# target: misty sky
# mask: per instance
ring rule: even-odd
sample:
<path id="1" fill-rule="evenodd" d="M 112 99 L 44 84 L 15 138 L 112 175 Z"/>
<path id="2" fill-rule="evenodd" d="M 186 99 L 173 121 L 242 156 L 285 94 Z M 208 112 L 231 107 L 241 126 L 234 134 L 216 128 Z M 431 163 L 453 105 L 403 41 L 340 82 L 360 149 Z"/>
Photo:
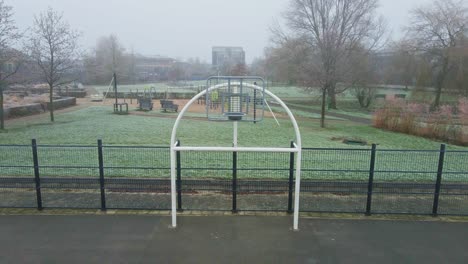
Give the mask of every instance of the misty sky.
<path id="1" fill-rule="evenodd" d="M 6 0 L 7 4 L 13 6 L 15 14 L 15 19 L 19 28 L 25 29 L 32 24 L 34 14 L 44 10 L 49 6 L 58 11 L 63 12 L 64 16 L 71 26 L 82 33 L 81 43 L 86 50 L 94 47 L 98 37 L 113 33 L 117 35 L 126 48 L 145 55 L 162 55 L 182 59 L 199 57 L 209 63 L 211 59 L 211 47 L 217 45 L 242 46 L 246 52 L 247 61 L 262 55 L 264 47 L 268 45 L 269 33 L 268 28 L 287 6 L 289 0 L 237 0 L 231 1 L 211 0 L 72 0 Z M 401 28 L 408 23 L 408 11 L 414 7 L 430 2 L 430 0 L 381 0 L 380 13 L 386 17 L 393 34 L 393 38 L 399 38 L 402 34 Z"/>

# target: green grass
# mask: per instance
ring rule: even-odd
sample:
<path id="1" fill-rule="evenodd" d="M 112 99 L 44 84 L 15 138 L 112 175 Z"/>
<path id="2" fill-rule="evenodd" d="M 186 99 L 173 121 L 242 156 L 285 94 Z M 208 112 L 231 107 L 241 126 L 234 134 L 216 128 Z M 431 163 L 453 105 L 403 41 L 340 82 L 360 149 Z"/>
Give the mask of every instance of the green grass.
<path id="1" fill-rule="evenodd" d="M 344 107 L 343 102 L 339 102 L 339 109 L 326 109 L 326 113 L 333 113 L 342 114 L 353 117 L 358 117 L 363 118 L 372 119 L 372 113 L 368 111 L 370 110 L 363 109 L 358 106 L 354 104 L 346 103 Z M 288 102 L 288 106 L 289 105 L 293 107 L 296 106 L 309 109 L 312 111 L 321 111 L 321 105 L 318 104 L 318 102 L 303 101 L 302 103 L 297 103 L 299 102 L 295 100 L 295 101 Z"/>
<path id="2" fill-rule="evenodd" d="M 116 145 L 168 145 L 173 124 L 175 120 L 176 113 L 163 114 L 169 118 L 162 118 L 160 112 L 147 112 L 142 115 L 114 115 L 110 106 L 93 106 L 88 108 L 57 115 L 55 123 L 49 123 L 47 115 L 42 115 L 31 121 L 24 123 L 19 120 L 8 123 L 8 130 L 0 134 L 0 144 L 29 144 L 32 137 L 36 138 L 40 144 L 94 144 L 98 138 L 102 138 L 105 144 Z M 377 143 L 381 148 L 396 149 L 438 149 L 440 143 L 419 137 L 380 130 L 372 127 L 343 121 L 329 120 L 325 129 L 319 128 L 319 120 L 313 119 L 299 119 L 299 125 L 301 130 L 304 147 L 351 147 L 340 142 L 331 140 L 332 137 L 354 137 L 361 138 L 370 143 Z M 239 141 L 241 145 L 278 146 L 286 146 L 294 137 L 294 131 L 288 119 L 281 119 L 279 128 L 272 118 L 267 118 L 262 122 L 255 124 L 241 122 L 239 126 Z M 209 145 L 230 145 L 232 140 L 232 123 L 203 121 L 186 119 L 182 122 L 177 136 L 186 144 Z M 299 111 L 298 116 L 310 117 L 303 111 Z M 205 117 L 199 113 L 192 113 L 188 116 Z M 450 146 L 450 148 L 458 149 L 458 147 Z"/>
<path id="3" fill-rule="evenodd" d="M 129 93 L 130 91 L 135 92 L 138 90 L 138 92 L 150 91 L 151 88 L 155 88 L 152 90 L 158 92 L 181 93 L 187 93 L 196 92 L 200 84 L 197 82 L 188 82 L 188 83 L 177 86 L 165 83 L 150 83 L 146 84 L 124 85 L 118 85 L 118 92 L 124 92 Z M 104 85 L 90 85 L 89 87 L 94 89 L 100 94 L 105 93 L 109 87 Z M 112 87 L 110 91 L 112 93 Z"/>
<path id="4" fill-rule="evenodd" d="M 304 97 L 308 98 L 312 98 L 314 96 L 311 93 L 306 91 L 302 88 L 294 86 L 272 86 L 267 89 L 282 99 L 293 98 L 304 98 Z"/>
<path id="5" fill-rule="evenodd" d="M 313 113 L 309 111 L 297 110 L 295 109 L 291 111 L 293 111 L 295 116 L 298 117 L 308 118 L 315 119 L 320 119 L 320 114 Z M 286 111 L 281 107 L 277 106 L 271 106 L 272 111 L 276 114 L 276 113 L 280 113 L 281 114 L 286 115 Z M 327 119 L 330 120 L 340 120 L 344 121 L 345 119 L 340 118 L 331 116 L 328 116 Z M 265 111 L 269 111 L 268 107 L 267 109 L 266 107 Z"/>
<path id="6" fill-rule="evenodd" d="M 8 131 L 0 134 L 0 144 L 30 144 L 31 138 L 36 138 L 39 144 L 49 144 L 68 145 L 73 144 L 90 145 L 84 148 L 67 148 L 39 147 L 39 161 L 41 165 L 88 166 L 95 167 L 91 169 L 63 168 L 42 168 L 41 173 L 48 176 L 97 176 L 97 159 L 96 140 L 101 137 L 105 145 L 158 146 L 168 146 L 176 114 L 166 114 L 167 118 L 160 117 L 160 113 L 147 112 L 142 115 L 114 115 L 111 108 L 106 106 L 96 106 L 57 115 L 55 124 L 49 123 L 47 115 L 38 116 L 35 120 L 24 123 L 19 120 L 8 123 Z M 297 112 L 304 147 L 315 148 L 339 148 L 368 149 L 360 151 L 322 150 L 308 150 L 304 152 L 304 168 L 346 170 L 367 170 L 369 165 L 369 146 L 365 147 L 346 145 L 332 138 L 359 138 L 378 145 L 378 149 L 409 149 L 438 150 L 441 143 L 422 138 L 398 133 L 384 131 L 368 126 L 337 120 L 328 120 L 326 129 L 319 128 L 319 120 L 307 118 L 307 113 Z M 169 152 L 166 148 L 160 149 L 147 149 L 107 147 L 103 150 L 107 176 L 162 177 L 168 177 Z M 189 117 L 204 117 L 198 113 L 191 113 L 181 124 L 177 135 L 184 146 L 230 146 L 232 141 L 232 123 L 225 123 L 194 120 Z M 288 119 L 280 119 L 280 126 L 271 118 L 267 118 L 258 124 L 239 123 L 239 146 L 248 146 L 288 147 L 294 136 L 293 128 Z M 377 170 L 407 170 L 435 172 L 438 158 L 438 152 L 379 152 L 377 159 Z M 288 168 L 289 154 L 239 153 L 239 168 Z M 231 153 L 203 153 L 189 152 L 182 156 L 183 168 L 196 167 L 215 167 L 230 168 Z M 0 147 L 0 165 L 31 165 L 31 147 Z M 304 170 L 304 178 L 354 180 L 367 178 L 367 173 L 349 172 L 316 172 Z M 376 180 L 384 180 L 431 181 L 435 174 L 377 173 Z M 459 171 L 464 172 L 468 171 L 466 160 L 468 154 L 448 153 L 445 170 L 454 172 Z M 259 178 L 263 177 L 284 178 L 288 176 L 284 171 L 243 171 L 239 171 L 239 178 Z M 218 171 L 214 170 L 196 171 L 185 169 L 185 175 L 195 177 L 230 177 L 230 170 Z M 32 175 L 32 168 L 2 168 L 0 175 Z M 443 178 L 449 181 L 468 181 L 466 173 L 448 175 Z M 135 167 L 165 168 L 160 170 L 113 168 L 108 167 Z M 460 150 L 460 147 L 449 145 L 448 150 Z"/>

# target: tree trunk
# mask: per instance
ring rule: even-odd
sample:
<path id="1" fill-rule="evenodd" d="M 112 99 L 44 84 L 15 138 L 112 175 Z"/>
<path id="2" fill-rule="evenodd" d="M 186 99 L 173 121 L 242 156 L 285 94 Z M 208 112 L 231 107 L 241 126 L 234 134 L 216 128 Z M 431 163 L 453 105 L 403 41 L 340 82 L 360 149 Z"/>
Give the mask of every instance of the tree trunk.
<path id="1" fill-rule="evenodd" d="M 360 89 L 363 89 L 361 88 L 356 88 L 356 96 L 358 100 L 358 102 L 361 108 L 364 108 L 364 102 L 365 98 L 364 91 Z"/>
<path id="2" fill-rule="evenodd" d="M 448 60 L 446 57 L 444 60 L 442 69 L 437 79 L 436 86 L 436 93 L 434 102 L 431 108 L 433 110 L 437 109 L 439 107 L 442 90 L 444 83 L 448 70 Z"/>
<path id="3" fill-rule="evenodd" d="M 56 121 L 54 119 L 54 112 L 53 95 L 53 86 L 51 85 L 49 85 L 50 95 L 49 106 L 50 116 L 51 122 L 52 122 Z"/>
<path id="4" fill-rule="evenodd" d="M 331 84 L 333 85 L 329 85 L 327 89 L 328 91 L 329 102 L 328 103 L 328 109 L 337 109 L 336 96 L 335 85 Z"/>
<path id="5" fill-rule="evenodd" d="M 326 86 L 322 88 L 322 98 L 321 113 L 321 117 L 320 124 L 321 128 L 325 128 L 325 118 L 326 104 L 326 100 L 327 90 Z"/>
<path id="6" fill-rule="evenodd" d="M 440 99 L 442 90 L 442 86 L 439 82 L 438 80 L 436 88 L 436 93 L 434 102 L 431 108 L 432 110 L 436 110 L 439 107 L 440 103 Z"/>

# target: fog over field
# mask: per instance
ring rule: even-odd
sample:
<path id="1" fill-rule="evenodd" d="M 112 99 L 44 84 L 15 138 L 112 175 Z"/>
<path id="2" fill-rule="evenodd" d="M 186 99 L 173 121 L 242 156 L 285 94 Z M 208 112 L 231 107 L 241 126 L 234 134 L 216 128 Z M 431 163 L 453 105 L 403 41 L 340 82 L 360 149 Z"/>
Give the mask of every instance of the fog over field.
<path id="1" fill-rule="evenodd" d="M 163 55 L 183 59 L 198 57 L 206 62 L 210 62 L 211 56 L 211 47 L 217 45 L 242 46 L 246 52 L 246 59 L 248 64 L 254 58 L 262 55 L 264 47 L 269 44 L 270 33 L 268 28 L 287 6 L 289 0 L 240 0 L 234 1 L 204 0 L 190 1 L 140 0 L 136 1 L 122 0 L 33 0 L 16 0 L 5 2 L 14 8 L 15 14 L 14 18 L 21 29 L 25 29 L 31 26 L 34 15 L 50 6 L 56 10 L 64 13 L 66 20 L 75 28 L 82 32 L 81 44 L 86 48 L 90 49 L 95 46 L 98 37 L 115 34 L 129 50 L 133 48 L 136 52 L 147 55 Z M 408 11 L 413 7 L 430 2 L 429 0 L 381 0 L 380 13 L 385 16 L 393 33 L 393 38 L 399 38 L 403 34 L 401 29 L 408 21 Z"/>

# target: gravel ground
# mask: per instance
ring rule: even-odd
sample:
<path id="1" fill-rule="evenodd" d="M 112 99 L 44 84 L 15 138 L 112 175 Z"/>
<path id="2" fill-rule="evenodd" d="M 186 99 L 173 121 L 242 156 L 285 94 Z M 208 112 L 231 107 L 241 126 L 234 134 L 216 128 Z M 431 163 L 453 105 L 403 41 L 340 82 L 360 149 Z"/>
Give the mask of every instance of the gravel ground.
<path id="1" fill-rule="evenodd" d="M 361 213 L 365 212 L 367 196 L 366 194 L 344 194 L 323 192 L 325 193 L 302 193 L 300 201 L 301 211 L 335 212 L 348 212 Z M 372 213 L 381 213 L 431 214 L 432 208 L 433 196 L 429 194 L 410 195 L 406 194 L 374 194 L 372 202 Z M 166 192 L 116 192 L 106 191 L 106 204 L 108 208 L 166 210 L 170 209 L 170 194 Z M 96 190 L 86 190 L 72 191 L 65 189 L 42 189 L 43 208 L 100 208 L 100 192 Z M 232 194 L 227 192 L 201 191 L 197 192 L 183 192 L 182 197 L 182 209 L 193 210 L 232 210 Z M 288 193 L 239 193 L 237 197 L 237 210 L 249 210 L 286 211 L 288 206 Z M 33 189 L 0 189 L 0 207 L 36 207 L 36 195 Z M 464 195 L 440 195 L 439 214 L 453 214 L 468 215 L 468 197 Z"/>

